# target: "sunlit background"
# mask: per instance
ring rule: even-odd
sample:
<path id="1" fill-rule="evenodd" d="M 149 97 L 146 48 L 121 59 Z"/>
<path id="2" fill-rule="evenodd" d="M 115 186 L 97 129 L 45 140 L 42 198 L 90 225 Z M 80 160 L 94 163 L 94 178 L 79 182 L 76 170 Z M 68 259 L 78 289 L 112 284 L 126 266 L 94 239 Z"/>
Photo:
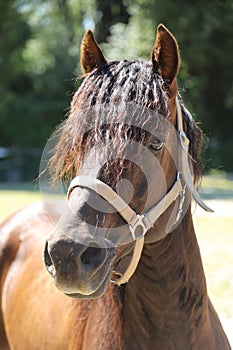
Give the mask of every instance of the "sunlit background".
<path id="1" fill-rule="evenodd" d="M 138 58 L 149 60 L 151 49 L 155 39 L 156 26 L 161 22 L 169 28 L 178 40 L 181 52 L 182 62 L 179 78 L 179 87 L 181 95 L 194 117 L 200 124 L 205 134 L 205 145 L 203 155 L 205 166 L 202 191 L 205 199 L 215 210 L 215 214 L 206 214 L 194 207 L 194 217 L 197 234 L 201 249 L 210 294 L 220 316 L 226 331 L 232 340 L 233 328 L 233 178 L 231 174 L 233 170 L 233 72 L 232 68 L 233 56 L 233 2 L 229 0 L 188 1 L 182 0 L 117 0 L 111 1 L 89 0 L 29 0 L 0 0 L 0 174 L 0 221 L 19 208 L 41 199 L 36 181 L 42 151 L 50 135 L 54 129 L 67 115 L 72 96 L 80 83 L 81 72 L 79 64 L 79 54 L 81 38 L 87 28 L 91 28 L 109 60 Z"/>

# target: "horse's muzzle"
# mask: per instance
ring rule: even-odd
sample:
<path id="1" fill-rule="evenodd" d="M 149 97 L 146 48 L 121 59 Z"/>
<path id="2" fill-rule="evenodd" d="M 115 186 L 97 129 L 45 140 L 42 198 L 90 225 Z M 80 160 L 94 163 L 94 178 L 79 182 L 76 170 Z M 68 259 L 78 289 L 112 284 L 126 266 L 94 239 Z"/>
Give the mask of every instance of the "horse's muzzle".
<path id="1" fill-rule="evenodd" d="M 67 295 L 75 295 L 90 296 L 98 290 L 106 280 L 110 278 L 111 261 L 113 258 L 113 251 L 109 248 L 103 248 L 103 245 L 96 241 L 86 242 L 86 244 L 81 244 L 71 240 L 67 240 L 50 241 L 46 241 L 44 252 L 44 261 L 46 269 L 54 279 L 57 288 Z"/>

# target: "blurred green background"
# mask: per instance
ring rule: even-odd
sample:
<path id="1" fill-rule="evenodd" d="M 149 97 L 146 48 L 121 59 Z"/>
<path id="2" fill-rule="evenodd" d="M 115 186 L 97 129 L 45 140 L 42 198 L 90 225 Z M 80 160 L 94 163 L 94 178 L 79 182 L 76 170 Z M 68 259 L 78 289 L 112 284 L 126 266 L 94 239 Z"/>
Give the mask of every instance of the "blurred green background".
<path id="1" fill-rule="evenodd" d="M 5 1 L 1 0 L 0 5 L 0 175 L 0 181 L 11 181 L 28 180 L 37 176 L 41 153 L 46 142 L 57 124 L 63 120 L 68 111 L 71 98 L 80 83 L 79 50 L 82 36 L 86 29 L 90 28 L 94 30 L 97 39 L 109 59 L 134 59 L 139 57 L 148 60 L 155 37 L 156 27 L 161 21 L 171 30 L 177 39 L 181 50 L 182 64 L 179 76 L 179 86 L 182 97 L 196 120 L 200 122 L 207 138 L 209 147 L 204 153 L 206 170 L 215 169 L 233 170 L 233 140 L 232 136 L 233 122 L 233 86 L 232 82 L 233 40 L 233 2 L 229 0 L 201 0 L 197 1 L 173 0 L 116 0 L 112 1 L 88 0 L 9 0 Z"/>

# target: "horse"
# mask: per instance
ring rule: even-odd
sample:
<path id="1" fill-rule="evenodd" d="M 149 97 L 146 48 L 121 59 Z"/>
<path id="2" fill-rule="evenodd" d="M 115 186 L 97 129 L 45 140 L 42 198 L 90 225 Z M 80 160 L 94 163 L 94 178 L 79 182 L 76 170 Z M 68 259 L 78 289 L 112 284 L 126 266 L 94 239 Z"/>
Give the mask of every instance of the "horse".
<path id="1" fill-rule="evenodd" d="M 150 62 L 134 61 L 107 61 L 91 30 L 87 31 L 82 40 L 80 61 L 83 72 L 83 82 L 73 97 L 68 118 L 59 129 L 59 138 L 48 166 L 52 182 L 63 181 L 68 184 L 66 209 L 54 204 L 50 205 L 36 204 L 20 211 L 1 224 L 0 241 L 1 298 L 0 325 L 0 350 L 7 350 L 147 350 L 151 349 L 166 350 L 229 350 L 230 346 L 213 305 L 208 297 L 206 282 L 192 218 L 191 203 L 192 198 L 206 210 L 210 210 L 201 199 L 196 189 L 201 177 L 202 162 L 200 153 L 202 141 L 202 133 L 179 97 L 177 79 L 180 66 L 180 54 L 176 39 L 164 25 L 159 24 Z"/>

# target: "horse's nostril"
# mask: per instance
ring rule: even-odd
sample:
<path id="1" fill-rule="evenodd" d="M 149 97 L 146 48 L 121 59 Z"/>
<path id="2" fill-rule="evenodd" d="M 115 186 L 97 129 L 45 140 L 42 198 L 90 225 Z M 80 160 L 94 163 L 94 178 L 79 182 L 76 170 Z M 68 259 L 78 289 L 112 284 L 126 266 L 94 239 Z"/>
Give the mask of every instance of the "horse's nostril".
<path id="1" fill-rule="evenodd" d="M 54 278 L 56 271 L 55 273 L 55 268 L 54 266 L 48 250 L 48 242 L 46 242 L 44 252 L 44 262 L 47 270 Z"/>
<path id="2" fill-rule="evenodd" d="M 106 255 L 106 252 L 104 248 L 92 247 L 88 247 L 83 253 L 81 256 L 81 260 L 82 264 L 87 265 L 91 265 L 96 267 L 102 263 Z"/>

